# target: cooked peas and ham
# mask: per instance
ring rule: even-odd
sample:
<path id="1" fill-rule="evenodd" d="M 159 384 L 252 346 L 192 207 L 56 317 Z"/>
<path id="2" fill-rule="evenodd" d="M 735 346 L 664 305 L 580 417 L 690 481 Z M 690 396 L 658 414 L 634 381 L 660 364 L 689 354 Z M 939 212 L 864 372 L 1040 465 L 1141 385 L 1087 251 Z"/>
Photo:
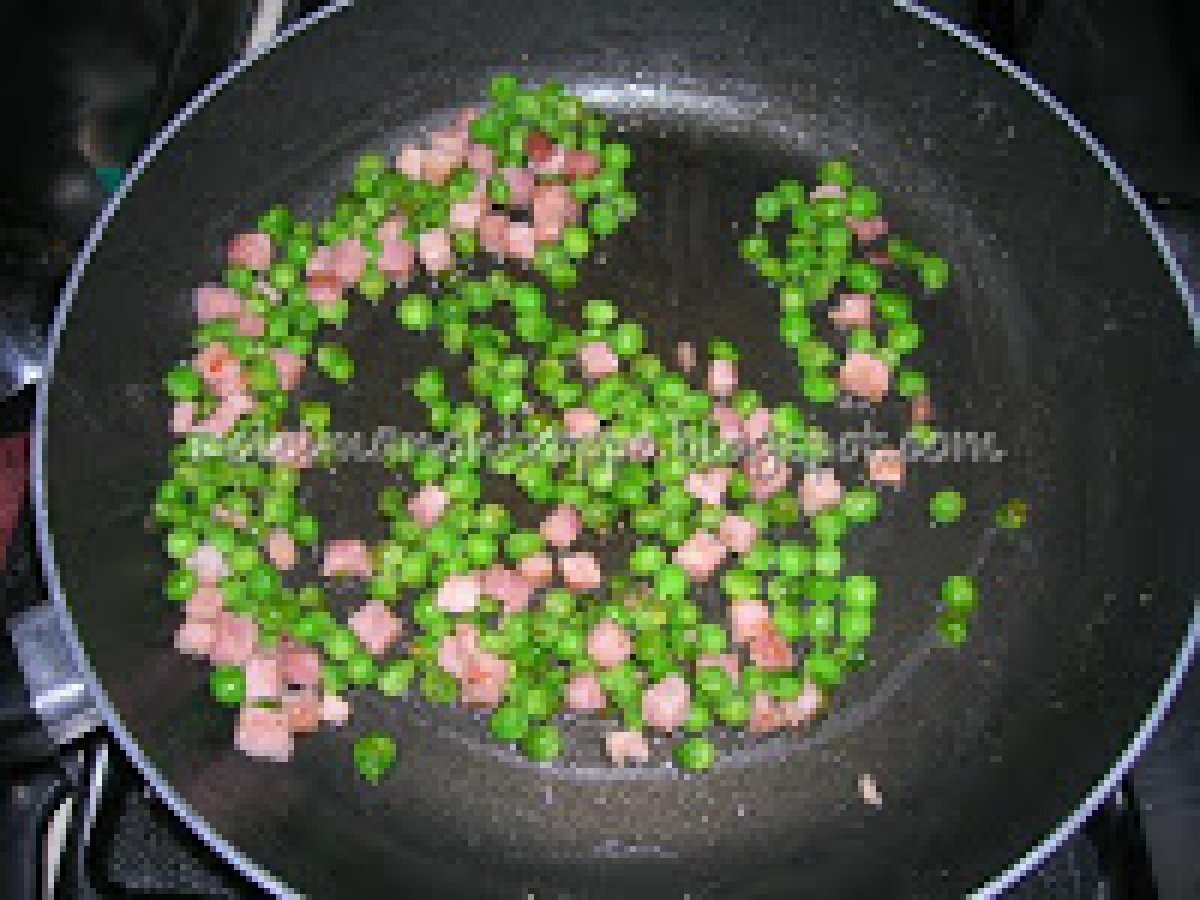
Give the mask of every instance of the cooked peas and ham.
<path id="1" fill-rule="evenodd" d="M 519 466 L 505 473 L 540 504 L 540 517 L 520 532 L 504 518 L 483 523 L 461 480 L 420 485 L 387 508 L 403 538 L 376 546 L 343 535 L 318 543 L 316 525 L 283 515 L 264 529 L 254 504 L 212 505 L 212 521 L 240 532 L 258 526 L 254 548 L 202 540 L 190 546 L 177 580 L 185 614 L 174 640 L 179 651 L 214 663 L 214 692 L 223 703 L 241 698 L 234 742 L 255 759 L 287 760 L 297 735 L 346 722 L 353 712 L 344 691 L 378 668 L 378 689 L 393 697 L 417 683 L 430 702 L 460 702 L 488 713 L 493 734 L 543 762 L 561 753 L 562 743 L 549 719 L 556 709 L 614 719 L 604 745 L 612 765 L 649 762 L 648 730 L 668 741 L 713 721 L 758 733 L 803 727 L 820 714 L 846 663 L 822 642 L 804 650 L 805 629 L 827 630 L 799 614 L 790 593 L 810 571 L 834 581 L 841 566 L 838 521 L 863 522 L 876 499 L 831 467 L 794 466 L 775 440 L 806 435 L 809 410 L 843 394 L 875 405 L 902 394 L 915 427 L 933 419 L 932 400 L 896 362 L 920 341 L 903 302 L 881 292 L 881 270 L 918 269 L 923 284 L 945 283 L 941 261 L 892 240 L 872 191 L 854 185 L 848 167 L 831 164 L 808 193 L 793 181 L 758 199 L 754 210 L 762 222 L 776 222 L 790 205 L 820 207 L 827 246 L 853 240 L 845 281 L 811 309 L 847 349 L 841 357 L 820 339 L 789 284 L 780 284 L 785 342 L 796 347 L 804 412 L 765 406 L 738 368 L 736 347 L 714 340 L 706 364 L 690 340 L 675 345 L 675 372 L 645 350 L 642 330 L 606 300 L 586 303 L 582 333 L 552 319 L 533 285 L 510 281 L 434 281 L 474 311 L 501 302 L 514 307 L 517 339 L 541 347 L 555 367 L 535 370 L 537 391 L 522 395 L 528 364 L 511 355 L 483 364 L 483 333 L 466 324 L 467 348 L 485 376 L 471 389 L 494 409 L 538 418 L 583 444 L 611 429 L 622 437 L 618 457 L 571 478 Z M 275 314 L 297 283 L 318 314 L 340 323 L 352 301 L 454 274 L 476 253 L 535 271 L 555 286 L 574 285 L 577 263 L 634 212 L 637 200 L 620 184 L 631 154 L 620 142 L 565 140 L 557 128 L 532 127 L 518 152 L 505 143 L 505 122 L 487 110 L 466 110 L 426 142 L 401 146 L 392 161 L 367 157 L 356 170 L 355 193 L 374 200 L 373 179 L 398 176 L 423 183 L 442 206 L 437 219 L 405 205 L 380 206 L 364 230 L 331 220 L 314 229 L 276 209 L 227 244 L 228 284 L 203 284 L 193 296 L 196 319 L 208 331 L 182 374 L 172 373 L 171 433 L 228 436 L 263 420 L 272 391 L 285 401 L 315 377 L 349 380 L 354 366 L 343 350 L 321 346 L 310 374 L 307 343 L 279 339 Z M 283 635 L 246 612 L 245 591 L 278 591 L 283 572 L 293 579 L 311 545 L 321 576 L 362 592 L 341 625 L 315 594 Z M 313 468 L 329 414 L 308 413 L 275 430 L 263 462 L 294 477 Z M 629 412 L 648 409 L 698 425 L 736 450 L 735 459 L 688 466 L 666 437 Z M 899 487 L 907 480 L 902 447 L 873 450 L 865 465 L 867 483 Z M 715 763 L 715 748 L 704 736 L 674 742 L 674 759 L 684 770 L 701 771 Z M 372 735 L 355 750 L 360 771 L 373 780 L 395 754 L 386 741 Z M 596 548 L 620 533 L 641 535 L 630 562 L 635 586 L 624 571 Z M 399 320 L 419 331 L 443 328 L 437 303 L 415 297 Z M 690 596 L 703 583 L 719 584 L 727 599 L 724 615 L 709 623 Z M 819 546 L 775 549 L 778 522 L 789 519 L 817 533 Z M 855 606 L 854 649 L 871 630 L 865 607 Z M 742 254 L 758 267 L 766 237 L 743 240 Z M 536 648 L 540 676 L 517 668 L 526 647 Z M 550 667 L 582 662 L 587 668 L 538 682 Z M 528 94 L 501 78 L 496 103 Z M 419 642 L 432 620 L 448 624 L 433 644 Z M 664 638 L 667 627 L 687 636 L 682 651 Z M 959 619 L 966 589 L 954 587 Z M 866 603 L 866 588 L 855 587 L 853 603 Z M 882 344 L 868 333 L 891 327 Z"/>

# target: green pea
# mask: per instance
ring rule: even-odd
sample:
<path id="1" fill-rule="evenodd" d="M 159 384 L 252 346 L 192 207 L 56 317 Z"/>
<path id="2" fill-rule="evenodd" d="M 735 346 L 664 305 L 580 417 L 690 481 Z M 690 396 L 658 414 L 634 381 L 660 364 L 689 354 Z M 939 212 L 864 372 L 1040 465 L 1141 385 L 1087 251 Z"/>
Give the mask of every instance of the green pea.
<path id="1" fill-rule="evenodd" d="M 383 778 L 394 765 L 397 757 L 397 752 L 394 739 L 389 736 L 373 732 L 360 738 L 354 743 L 353 754 L 356 769 L 363 778 L 373 783 Z"/>
<path id="2" fill-rule="evenodd" d="M 961 493 L 954 490 L 947 489 L 939 491 L 932 496 L 929 502 L 929 513 L 934 522 L 943 524 L 954 522 L 960 518 L 965 508 L 965 499 Z"/>
<path id="3" fill-rule="evenodd" d="M 532 760 L 538 762 L 547 762 L 560 756 L 563 750 L 563 739 L 558 729 L 551 725 L 539 725 L 529 729 L 522 741 L 522 746 L 527 756 Z"/>
<path id="4" fill-rule="evenodd" d="M 507 703 L 496 709 L 489 721 L 489 729 L 496 738 L 505 742 L 517 742 L 525 738 L 530 728 L 530 719 L 524 709 L 514 703 Z"/>
<path id="5" fill-rule="evenodd" d="M 222 705 L 233 706 L 240 706 L 244 701 L 246 693 L 246 683 L 244 671 L 240 667 L 232 666 L 217 666 L 211 671 L 209 679 L 210 692 L 215 700 Z"/>
<path id="6" fill-rule="evenodd" d="M 978 590 L 974 579 L 967 575 L 953 575 L 946 578 L 942 585 L 941 598 L 946 607 L 960 613 L 968 613 L 974 610 L 978 602 Z"/>

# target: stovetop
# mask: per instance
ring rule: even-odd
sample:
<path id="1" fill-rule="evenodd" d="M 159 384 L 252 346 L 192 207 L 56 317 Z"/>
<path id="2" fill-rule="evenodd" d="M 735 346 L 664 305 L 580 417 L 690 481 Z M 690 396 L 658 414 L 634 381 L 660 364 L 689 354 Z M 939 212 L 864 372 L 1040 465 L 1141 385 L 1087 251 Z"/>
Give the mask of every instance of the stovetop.
<path id="1" fill-rule="evenodd" d="M 201 0 L 143 0 L 135 5 L 143 19 L 106 4 L 60 27 L 72 58 L 50 74 L 40 102 L 63 109 L 62 94 L 75 98 L 53 120 L 49 137 L 33 129 L 37 157 L 14 155 L 5 168 L 21 172 L 21 188 L 0 192 L 0 292 L 34 318 L 45 320 L 68 263 L 113 178 L 159 123 L 251 38 L 318 5 L 314 0 L 241 0 L 201 5 Z M 1199 18 L 1186 2 L 1092 4 L 1086 0 L 943 0 L 931 4 L 956 21 L 973 28 L 1025 64 L 1088 123 L 1124 164 L 1155 206 L 1194 285 L 1200 283 L 1200 118 L 1184 114 L 1197 108 L 1198 71 L 1192 53 L 1179 57 L 1179 46 L 1194 46 Z M 150 791 L 107 734 L 101 731 L 44 760 L 0 775 L 0 847 L 16 844 L 28 857 L 31 882 L 19 883 L 20 873 L 0 872 L 0 895 L 18 900 L 49 895 L 70 898 L 166 897 L 253 898 L 262 894 L 201 844 Z M 1200 832 L 1200 678 L 1191 674 L 1174 707 L 1130 776 L 1077 833 L 1007 895 L 1018 900 L 1169 900 L 1200 897 L 1200 865 L 1190 836 Z M 0 621 L 45 599 L 26 495 L 32 392 L 27 390 L 0 404 Z M 111 82 L 106 91 L 79 89 L 78 78 L 95 88 L 97 65 Z M 114 36 L 105 54 L 95 54 L 96 35 Z"/>

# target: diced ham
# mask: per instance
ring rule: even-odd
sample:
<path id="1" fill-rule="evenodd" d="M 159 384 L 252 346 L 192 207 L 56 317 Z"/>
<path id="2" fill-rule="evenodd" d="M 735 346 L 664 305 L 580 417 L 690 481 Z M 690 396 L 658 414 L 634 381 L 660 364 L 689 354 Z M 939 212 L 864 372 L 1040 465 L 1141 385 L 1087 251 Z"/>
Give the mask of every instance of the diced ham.
<path id="1" fill-rule="evenodd" d="M 771 418 L 770 413 L 765 407 L 759 407 L 743 418 L 741 427 L 743 439 L 752 444 L 760 442 L 769 434 L 771 427 Z"/>
<path id="2" fill-rule="evenodd" d="M 333 246 L 332 261 L 333 274 L 345 285 L 356 283 L 361 278 L 367 263 L 367 250 L 359 238 L 342 238 Z"/>
<path id="3" fill-rule="evenodd" d="M 472 574 L 455 574 L 447 577 L 440 585 L 437 596 L 437 607 L 444 611 L 454 613 L 468 613 L 474 611 L 479 601 L 481 594 L 481 588 L 479 576 Z"/>
<path id="4" fill-rule="evenodd" d="M 236 730 L 235 743 L 240 751 L 252 758 L 286 763 L 293 751 L 293 739 L 288 716 L 284 711 L 252 706 L 245 706 L 241 708 Z"/>
<path id="5" fill-rule="evenodd" d="M 528 169 L 509 166 L 501 168 L 500 173 L 509 187 L 510 193 L 510 206 L 521 207 L 529 205 L 532 199 L 535 182 L 534 173 Z"/>
<path id="6" fill-rule="evenodd" d="M 550 544 L 559 550 L 569 548 L 579 535 L 582 526 L 580 512 L 568 504 L 562 504 L 554 509 L 541 523 L 540 532 L 543 538 Z"/>
<path id="7" fill-rule="evenodd" d="M 213 663 L 219 665 L 239 665 L 245 663 L 254 652 L 258 637 L 258 625 L 248 617 L 222 612 L 214 621 L 216 629 L 210 658 Z"/>
<path id="8" fill-rule="evenodd" d="M 213 507 L 211 515 L 213 519 L 232 525 L 237 528 L 246 528 L 248 524 L 247 516 L 241 512 L 236 512 L 223 505 L 218 504 Z"/>
<path id="9" fill-rule="evenodd" d="M 607 704 L 607 699 L 604 691 L 595 675 L 591 673 L 583 673 L 573 677 L 566 686 L 566 704 L 570 710 L 578 712 L 597 712 L 603 710 Z"/>
<path id="10" fill-rule="evenodd" d="M 687 683 L 679 674 L 670 674 L 645 690 L 642 696 L 642 713 L 648 727 L 663 731 L 672 731 L 682 726 L 689 716 L 691 701 L 691 692 Z"/>
<path id="11" fill-rule="evenodd" d="M 327 693 L 322 696 L 320 710 L 320 717 L 321 721 L 337 726 L 343 725 L 349 719 L 351 711 L 349 703 L 339 695 L 331 693 Z"/>
<path id="12" fill-rule="evenodd" d="M 430 527 L 436 523 L 444 513 L 450 502 L 449 494 L 441 487 L 434 485 L 426 485 L 418 493 L 411 497 L 407 505 L 407 509 L 417 523 L 424 527 Z"/>
<path id="13" fill-rule="evenodd" d="M 398 238 L 381 240 L 376 266 L 381 273 L 398 283 L 406 283 L 412 273 L 416 262 L 416 251 L 411 242 Z"/>
<path id="14" fill-rule="evenodd" d="M 280 465 L 297 470 L 309 468 L 315 460 L 316 448 L 311 434 L 304 430 L 289 430 L 277 432 L 268 443 L 265 453 L 268 459 Z"/>
<path id="15" fill-rule="evenodd" d="M 424 156 L 422 168 L 422 173 L 425 179 L 433 184 L 440 185 L 444 184 L 455 171 L 459 168 L 461 163 L 452 155 L 429 148 Z"/>
<path id="16" fill-rule="evenodd" d="M 401 147 L 395 161 L 395 168 L 409 178 L 415 180 L 420 180 L 422 176 L 425 151 L 416 144 L 406 144 Z"/>
<path id="17" fill-rule="evenodd" d="M 732 360 L 726 359 L 715 359 L 710 362 L 707 377 L 707 384 L 709 393 L 716 397 L 726 398 L 732 395 L 736 388 L 738 381 L 738 375 L 736 363 Z"/>
<path id="18" fill-rule="evenodd" d="M 224 398 L 219 406 L 207 419 L 195 426 L 194 430 L 218 436 L 223 436 L 229 433 L 236 425 L 240 418 L 253 410 L 255 405 L 254 400 L 246 393 L 239 391 Z"/>
<path id="19" fill-rule="evenodd" d="M 886 220 L 878 216 L 866 219 L 848 218 L 847 222 L 857 239 L 864 244 L 871 243 L 886 235 L 890 229 Z"/>
<path id="20" fill-rule="evenodd" d="M 345 575 L 370 579 L 374 570 L 373 563 L 369 549 L 364 541 L 356 539 L 330 540 L 325 546 L 321 573 L 323 577 L 331 577 Z"/>
<path id="21" fill-rule="evenodd" d="M 815 717 L 822 709 L 825 699 L 821 689 L 811 682 L 805 682 L 800 694 L 793 700 L 785 701 L 781 704 L 786 724 L 790 727 L 801 727 Z"/>
<path id="22" fill-rule="evenodd" d="M 735 410 L 730 407 L 722 405 L 718 405 L 713 408 L 711 415 L 718 426 L 719 433 L 721 440 L 727 443 L 734 443 L 739 441 L 743 438 L 741 418 Z"/>
<path id="23" fill-rule="evenodd" d="M 653 460 L 657 452 L 657 447 L 653 438 L 648 435 L 640 435 L 629 439 L 626 448 L 626 455 L 631 461 L 644 463 Z"/>
<path id="24" fill-rule="evenodd" d="M 197 546 L 187 561 L 187 566 L 194 571 L 201 585 L 212 585 L 228 577 L 229 571 L 228 565 L 224 555 L 220 549 L 211 543 L 204 543 Z"/>
<path id="25" fill-rule="evenodd" d="M 366 649 L 373 655 L 378 656 L 390 649 L 400 635 L 401 622 L 384 603 L 372 599 L 360 607 L 348 618 L 348 625 Z"/>
<path id="26" fill-rule="evenodd" d="M 403 231 L 407 223 L 407 217 L 402 213 L 396 212 L 378 224 L 376 231 L 376 238 L 383 244 L 390 241 L 399 241 L 402 237 Z"/>
<path id="27" fill-rule="evenodd" d="M 289 532 L 283 529 L 276 529 L 269 534 L 266 547 L 268 557 L 277 568 L 285 571 L 291 569 L 295 564 L 297 556 L 296 546 Z"/>
<path id="28" fill-rule="evenodd" d="M 752 733 L 768 733 L 782 728 L 786 723 L 782 710 L 778 702 L 773 699 L 768 693 L 760 691 L 754 695 L 751 706 L 750 716 L 746 726 L 747 730 Z"/>
<path id="29" fill-rule="evenodd" d="M 541 163 L 552 155 L 554 150 L 554 142 L 544 132 L 534 129 L 525 137 L 525 152 L 531 163 Z"/>
<path id="30" fill-rule="evenodd" d="M 726 515 L 719 526 L 719 536 L 722 542 L 734 553 L 744 553 L 750 550 L 756 542 L 758 537 L 758 528 L 753 522 L 742 516 L 730 513 Z"/>
<path id="31" fill-rule="evenodd" d="M 258 271 L 265 271 L 270 267 L 272 256 L 272 242 L 269 235 L 259 232 L 250 232 L 237 235 L 227 245 L 227 258 L 230 265 Z"/>
<path id="32" fill-rule="evenodd" d="M 478 649 L 478 629 L 472 624 L 460 621 L 454 631 L 443 636 L 439 643 L 437 661 L 441 669 L 459 679 L 466 674 L 469 662 Z"/>
<path id="33" fill-rule="evenodd" d="M 677 344 L 675 353 L 677 363 L 682 371 L 689 374 L 694 368 L 697 362 L 697 352 L 694 345 L 686 341 L 682 341 Z"/>
<path id="34" fill-rule="evenodd" d="M 578 352 L 580 364 L 585 378 L 596 379 L 618 372 L 620 365 L 619 358 L 604 341 L 593 341 L 581 346 Z"/>
<path id="35" fill-rule="evenodd" d="M 868 460 L 868 477 L 870 481 L 881 484 L 900 486 L 905 482 L 906 466 L 903 450 L 893 447 L 882 447 L 872 451 Z"/>
<path id="36" fill-rule="evenodd" d="M 284 684 L 293 687 L 314 687 L 320 683 L 322 664 L 320 653 L 314 649 L 298 646 L 292 646 L 280 651 L 281 675 Z"/>
<path id="37" fill-rule="evenodd" d="M 504 245 L 506 254 L 516 259 L 532 263 L 536 250 L 536 238 L 532 224 L 525 222 L 510 221 L 507 225 L 507 232 Z"/>
<path id="38" fill-rule="evenodd" d="M 224 599 L 220 587 L 215 584 L 199 584 L 185 605 L 184 613 L 186 619 L 190 621 L 214 621 L 224 608 Z"/>
<path id="39" fill-rule="evenodd" d="M 538 184 L 534 189 L 531 207 L 533 222 L 537 225 L 555 225 L 558 229 L 578 219 L 580 206 L 564 183 Z"/>
<path id="40" fill-rule="evenodd" d="M 916 424 L 926 423 L 933 419 L 934 413 L 932 402 L 930 396 L 922 394 L 914 397 L 911 404 L 910 415 L 911 421 Z"/>
<path id="41" fill-rule="evenodd" d="M 495 170 L 494 149 L 488 145 L 472 143 L 468 145 L 466 161 L 467 166 L 481 176 L 491 176 Z"/>
<path id="42" fill-rule="evenodd" d="M 429 150 L 423 162 L 422 169 L 425 178 L 435 184 L 442 184 L 465 162 L 468 142 L 465 132 L 461 129 L 452 128 L 435 132 L 431 137 Z"/>
<path id="43" fill-rule="evenodd" d="M 209 387 L 220 397 L 226 397 L 243 391 L 246 383 L 239 359 L 224 343 L 215 342 L 208 345 L 199 352 L 193 362 L 193 367 Z"/>
<path id="44" fill-rule="evenodd" d="M 890 372 L 886 363 L 873 354 L 860 351 L 853 351 L 847 354 L 839 372 L 839 382 L 845 391 L 873 402 L 878 402 L 886 396 L 890 385 Z"/>
<path id="45" fill-rule="evenodd" d="M 287 717 L 289 729 L 294 733 L 312 733 L 318 730 L 321 719 L 321 699 L 315 691 L 308 689 L 302 690 L 288 691 L 283 698 L 283 711 Z"/>
<path id="46" fill-rule="evenodd" d="M 260 338 L 265 333 L 266 321 L 264 317 L 244 309 L 237 318 L 237 333 L 241 336 L 254 339 Z"/>
<path id="47" fill-rule="evenodd" d="M 841 198 L 845 196 L 845 192 L 839 185 L 831 184 L 822 184 L 812 189 L 809 194 L 810 200 L 837 198 Z"/>
<path id="48" fill-rule="evenodd" d="M 839 296 L 838 305 L 829 310 L 829 319 L 837 328 L 865 328 L 871 326 L 872 316 L 872 298 L 870 294 L 862 293 L 846 293 Z"/>
<path id="49" fill-rule="evenodd" d="M 277 371 L 280 389 L 291 390 L 297 383 L 306 369 L 306 362 L 305 357 L 286 349 L 280 348 L 270 350 L 270 355 Z"/>
<path id="50" fill-rule="evenodd" d="M 791 669 L 795 664 L 795 656 L 788 643 L 776 629 L 772 628 L 756 635 L 749 641 L 748 648 L 749 657 L 754 664 L 763 669 L 770 670 Z"/>
<path id="51" fill-rule="evenodd" d="M 518 573 L 534 587 L 544 586 L 552 580 L 554 572 L 554 564 L 553 559 L 548 553 L 537 553 L 523 558 L 518 564 Z"/>
<path id="52" fill-rule="evenodd" d="M 309 300 L 316 306 L 323 308 L 333 308 L 342 302 L 342 288 L 339 282 L 322 277 L 320 278 L 310 278 L 307 287 Z"/>
<path id="53" fill-rule="evenodd" d="M 564 425 L 569 435 L 576 438 L 587 436 L 597 433 L 601 427 L 601 421 L 595 412 L 585 407 L 579 407 L 564 411 Z"/>
<path id="54" fill-rule="evenodd" d="M 449 211 L 449 224 L 451 228 L 462 231 L 470 231 L 475 229 L 483 212 L 483 202 L 481 198 L 476 197 L 457 202 L 451 205 Z"/>
<path id="55" fill-rule="evenodd" d="M 504 690 L 510 674 L 511 666 L 506 659 L 487 651 L 477 651 L 470 656 L 461 684 L 463 702 L 468 705 L 490 707 L 499 704 L 504 696 Z"/>
<path id="56" fill-rule="evenodd" d="M 443 228 L 436 228 L 422 233 L 418 239 L 417 254 L 424 268 L 432 274 L 437 274 L 452 268 L 455 263 L 455 257 L 449 232 Z"/>
<path id="57" fill-rule="evenodd" d="M 216 625 L 211 621 L 189 620 L 184 621 L 177 629 L 174 638 L 174 647 L 183 654 L 201 656 L 206 656 L 211 652 L 216 634 Z"/>
<path id="58" fill-rule="evenodd" d="M 245 662 L 246 701 L 272 701 L 278 699 L 282 693 L 283 686 L 279 661 L 275 654 L 269 655 L 255 655 Z"/>
<path id="59" fill-rule="evenodd" d="M 688 474 L 685 480 L 684 487 L 689 494 L 702 503 L 712 506 L 720 506 L 732 475 L 732 471 L 726 467 L 715 467 L 704 472 L 693 472 Z"/>
<path id="60" fill-rule="evenodd" d="M 596 155 L 588 151 L 572 149 L 566 152 L 564 161 L 563 174 L 569 179 L 583 178 L 590 177 L 598 173 L 600 168 L 600 162 Z"/>
<path id="61" fill-rule="evenodd" d="M 751 494 L 756 501 L 764 501 L 786 488 L 790 480 L 791 474 L 790 468 L 780 458 L 765 447 L 759 447 L 743 461 L 742 469 L 747 478 Z"/>
<path id="62" fill-rule="evenodd" d="M 181 435 L 189 433 L 196 427 L 196 411 L 197 407 L 194 401 L 177 401 L 172 408 L 170 423 L 170 432 L 174 435 Z"/>
<path id="63" fill-rule="evenodd" d="M 730 605 L 731 639 L 736 644 L 746 644 L 758 637 L 774 629 L 769 609 L 762 601 L 756 598 L 738 599 Z"/>
<path id="64" fill-rule="evenodd" d="M 810 516 L 819 511 L 837 505 L 842 500 L 843 488 L 833 468 L 823 468 L 807 472 L 802 477 L 799 495 L 803 511 Z"/>
<path id="65" fill-rule="evenodd" d="M 499 213 L 484 213 L 480 218 L 478 225 L 478 232 L 481 247 L 486 251 L 500 257 L 507 257 L 507 244 L 509 221 L 508 217 Z"/>
<path id="66" fill-rule="evenodd" d="M 221 285 L 205 284 L 196 288 L 193 293 L 196 316 L 201 323 L 217 320 L 236 318 L 242 311 L 241 297 L 232 289 Z"/>
<path id="67" fill-rule="evenodd" d="M 740 661 L 738 655 L 732 652 L 699 655 L 696 660 L 697 671 L 705 667 L 720 668 L 727 673 L 734 684 L 739 683 L 740 673 Z"/>
<path id="68" fill-rule="evenodd" d="M 702 529 L 698 529 L 685 541 L 677 547 L 673 555 L 673 562 L 685 569 L 692 580 L 705 582 L 723 563 L 728 552 L 726 547 L 717 537 Z"/>
<path id="69" fill-rule="evenodd" d="M 602 579 L 600 568 L 598 562 L 593 554 L 587 552 L 571 554 L 563 557 L 558 561 L 563 580 L 568 588 L 577 591 L 585 591 L 594 589 L 600 586 Z"/>
<path id="70" fill-rule="evenodd" d="M 589 656 L 596 665 L 605 669 L 618 665 L 628 659 L 632 653 L 632 642 L 626 630 L 614 621 L 605 619 L 595 625 L 589 634 L 587 647 Z"/>
<path id="71" fill-rule="evenodd" d="M 622 766 L 631 761 L 645 763 L 649 761 L 650 753 L 649 746 L 643 734 L 635 730 L 617 730 L 608 732 L 606 736 L 606 749 L 609 759 L 614 765 Z"/>
<path id="72" fill-rule="evenodd" d="M 518 572 L 503 565 L 496 564 L 483 571 L 480 577 L 480 588 L 483 595 L 493 597 L 500 602 L 506 615 L 527 610 L 533 591 L 533 585 Z"/>

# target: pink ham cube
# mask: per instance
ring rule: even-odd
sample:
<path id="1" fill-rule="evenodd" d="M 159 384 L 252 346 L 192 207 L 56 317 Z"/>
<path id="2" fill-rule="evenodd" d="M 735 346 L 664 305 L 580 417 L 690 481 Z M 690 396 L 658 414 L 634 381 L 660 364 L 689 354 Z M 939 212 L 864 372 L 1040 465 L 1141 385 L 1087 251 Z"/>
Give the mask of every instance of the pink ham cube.
<path id="1" fill-rule="evenodd" d="M 853 351 L 847 354 L 839 372 L 839 382 L 844 391 L 872 402 L 878 402 L 887 395 L 890 384 L 890 370 L 885 362 L 872 354 L 860 351 Z"/>
<path id="2" fill-rule="evenodd" d="M 600 667 L 606 669 L 618 665 L 628 659 L 632 653 L 632 641 L 623 627 L 609 619 L 605 619 L 594 626 L 589 635 L 587 647 L 590 658 Z"/>
<path id="3" fill-rule="evenodd" d="M 230 265 L 264 272 L 270 267 L 272 256 L 272 242 L 269 235 L 259 232 L 250 232 L 237 235 L 227 245 L 227 258 Z"/>
<path id="4" fill-rule="evenodd" d="M 458 613 L 468 613 L 474 611 L 479 601 L 481 594 L 481 588 L 479 576 L 472 574 L 458 574 L 448 576 L 440 585 L 437 596 L 437 607 L 445 612 Z"/>
<path id="5" fill-rule="evenodd" d="M 240 712 L 235 735 L 235 744 L 240 751 L 252 758 L 285 763 L 293 753 L 293 741 L 288 715 L 285 711 L 253 706 L 243 706 Z"/>
<path id="6" fill-rule="evenodd" d="M 356 539 L 338 539 L 326 543 L 322 564 L 322 577 L 332 577 L 344 575 L 363 578 L 368 578 L 372 576 L 374 569 L 369 549 L 364 541 Z"/>
<path id="7" fill-rule="evenodd" d="M 279 662 L 275 654 L 269 655 L 256 655 L 247 660 L 244 669 L 245 674 L 246 698 L 248 702 L 277 700 L 281 695 L 283 687 Z"/>
<path id="8" fill-rule="evenodd" d="M 619 360 L 608 344 L 602 341 L 594 341 L 583 345 L 578 352 L 579 359 L 584 376 L 590 379 L 597 379 L 614 373 L 619 370 Z"/>
<path id="9" fill-rule="evenodd" d="M 805 513 L 810 516 L 821 510 L 835 506 L 840 502 L 843 495 L 843 488 L 833 469 L 823 468 L 807 472 L 801 480 L 800 493 L 801 506 Z"/>
<path id="10" fill-rule="evenodd" d="M 738 383 L 738 375 L 736 363 L 732 360 L 724 359 L 715 359 L 710 362 L 708 371 L 707 382 L 709 393 L 716 397 L 726 398 L 732 395 Z"/>
<path id="11" fill-rule="evenodd" d="M 449 231 L 443 228 L 436 228 L 422 233 L 418 239 L 417 254 L 422 264 L 428 272 L 435 275 L 453 267 L 455 263 L 455 257 Z"/>
<path id="12" fill-rule="evenodd" d="M 736 644 L 746 644 L 774 629 L 769 609 L 762 601 L 756 598 L 740 599 L 730 605 L 731 639 Z"/>
<path id="13" fill-rule="evenodd" d="M 650 687 L 642 694 L 642 713 L 648 727 L 663 731 L 674 731 L 685 723 L 690 712 L 691 698 L 690 688 L 685 680 L 678 674 L 670 674 Z"/>
<path id="14" fill-rule="evenodd" d="M 221 285 L 205 284 L 196 288 L 193 293 L 196 316 L 201 323 L 224 319 L 236 319 L 243 309 L 240 296 L 232 289 Z"/>
<path id="15" fill-rule="evenodd" d="M 631 761 L 645 763 L 649 761 L 650 752 L 648 743 L 641 732 L 633 730 L 618 730 L 609 732 L 606 736 L 606 749 L 609 759 L 614 765 L 622 766 Z"/>
<path id="16" fill-rule="evenodd" d="M 732 513 L 726 515 L 719 528 L 719 536 L 722 542 L 734 553 L 744 553 L 749 551 L 757 541 L 758 529 L 756 525 L 745 517 Z"/>
<path id="17" fill-rule="evenodd" d="M 572 554 L 562 557 L 559 561 L 560 572 L 564 581 L 569 588 L 575 591 L 588 591 L 599 587 L 602 582 L 601 570 L 598 562 L 593 554 L 584 552 Z"/>
<path id="18" fill-rule="evenodd" d="M 723 563 L 728 552 L 726 546 L 716 536 L 702 529 L 698 529 L 683 543 L 676 548 L 672 558 L 674 563 L 684 568 L 693 581 L 706 581 Z"/>
<path id="19" fill-rule="evenodd" d="M 401 629 L 400 621 L 383 602 L 369 601 L 357 609 L 348 619 L 348 625 L 366 649 L 373 655 L 378 656 L 390 649 L 399 636 Z"/>
<path id="20" fill-rule="evenodd" d="M 573 677 L 566 686 L 566 704 L 570 710 L 578 712 L 597 712 L 603 710 L 607 704 L 607 699 L 604 691 L 595 675 L 591 673 L 583 673 Z"/>
<path id="21" fill-rule="evenodd" d="M 269 534 L 266 548 L 268 557 L 278 569 L 286 571 L 292 568 L 295 564 L 297 556 L 296 546 L 290 534 L 285 529 L 276 529 Z"/>
<path id="22" fill-rule="evenodd" d="M 582 526 L 580 513 L 572 506 L 564 504 L 555 508 L 545 520 L 541 523 L 540 532 L 543 538 L 551 545 L 560 550 L 569 548 L 579 536 Z"/>
<path id="23" fill-rule="evenodd" d="M 732 474 L 731 470 L 726 467 L 716 467 L 704 472 L 692 472 L 687 475 L 684 485 L 686 491 L 700 502 L 710 506 L 720 506 L 722 502 Z"/>
<path id="24" fill-rule="evenodd" d="M 449 494 L 441 487 L 434 485 L 426 485 L 410 499 L 407 507 L 414 520 L 424 527 L 431 527 L 440 519 L 450 502 Z"/>
<path id="25" fill-rule="evenodd" d="M 873 450 L 868 460 L 868 478 L 872 482 L 894 486 L 899 486 L 904 483 L 906 474 L 906 463 L 903 450 L 893 447 L 884 447 Z"/>

